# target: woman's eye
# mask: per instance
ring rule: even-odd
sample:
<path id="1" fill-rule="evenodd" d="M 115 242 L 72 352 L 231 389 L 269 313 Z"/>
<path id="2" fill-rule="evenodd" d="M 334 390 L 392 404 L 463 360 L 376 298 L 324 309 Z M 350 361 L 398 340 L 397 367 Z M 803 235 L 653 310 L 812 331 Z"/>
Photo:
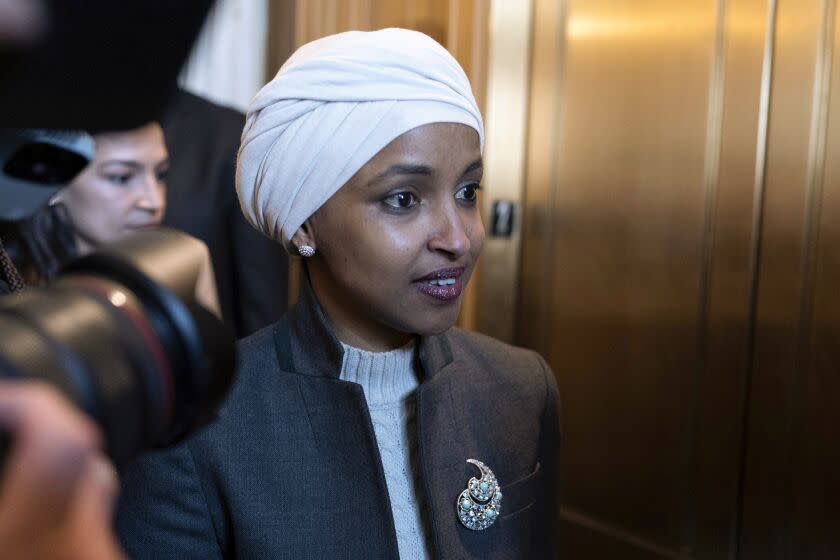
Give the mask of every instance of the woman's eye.
<path id="1" fill-rule="evenodd" d="M 113 175 L 109 175 L 106 177 L 108 181 L 114 184 L 121 185 L 125 185 L 131 180 L 132 176 L 131 174 L 117 174 Z"/>
<path id="2" fill-rule="evenodd" d="M 471 202 L 476 201 L 477 197 L 477 192 L 480 188 L 480 184 L 471 184 L 463 187 L 456 192 L 455 197 L 457 199 L 463 200 Z"/>
<path id="3" fill-rule="evenodd" d="M 406 209 L 414 206 L 419 202 L 413 193 L 403 191 L 389 196 L 383 199 L 383 203 L 392 208 L 399 209 Z"/>

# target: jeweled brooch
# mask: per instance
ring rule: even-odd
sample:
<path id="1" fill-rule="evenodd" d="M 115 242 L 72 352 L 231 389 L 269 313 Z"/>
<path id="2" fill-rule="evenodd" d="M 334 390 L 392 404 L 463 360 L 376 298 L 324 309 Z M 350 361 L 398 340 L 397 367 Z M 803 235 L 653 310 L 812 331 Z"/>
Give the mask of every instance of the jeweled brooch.
<path id="1" fill-rule="evenodd" d="M 492 470 L 480 461 L 468 458 L 467 462 L 473 464 L 479 469 L 481 477 L 477 478 L 473 477 L 468 480 L 467 488 L 458 496 L 456 507 L 458 518 L 465 527 L 472 530 L 483 530 L 493 525 L 501 511 L 502 493 L 498 482 Z"/>

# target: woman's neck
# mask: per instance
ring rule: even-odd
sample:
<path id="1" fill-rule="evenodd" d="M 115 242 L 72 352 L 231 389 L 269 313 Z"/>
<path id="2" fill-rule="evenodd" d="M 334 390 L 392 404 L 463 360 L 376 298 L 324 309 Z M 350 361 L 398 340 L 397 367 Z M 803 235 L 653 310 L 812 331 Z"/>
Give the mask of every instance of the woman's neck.
<path id="1" fill-rule="evenodd" d="M 404 346 L 416 336 L 412 333 L 402 332 L 386 325 L 366 315 L 365 310 L 359 308 L 364 305 L 348 305 L 346 298 L 338 297 L 333 297 L 333 291 L 328 289 L 317 277 L 310 276 L 309 281 L 314 295 L 334 331 L 337 338 L 343 343 L 353 347 L 371 352 L 384 352 L 396 349 Z"/>

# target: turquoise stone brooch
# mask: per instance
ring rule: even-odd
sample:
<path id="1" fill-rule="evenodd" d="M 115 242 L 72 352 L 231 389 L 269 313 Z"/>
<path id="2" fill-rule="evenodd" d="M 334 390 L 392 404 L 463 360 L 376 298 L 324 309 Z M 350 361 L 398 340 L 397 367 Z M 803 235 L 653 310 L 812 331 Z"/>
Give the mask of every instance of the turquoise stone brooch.
<path id="1" fill-rule="evenodd" d="M 467 462 L 472 464 L 480 470 L 480 478 L 473 477 L 468 480 L 467 488 L 457 497 L 456 508 L 458 518 L 465 527 L 472 530 L 483 530 L 493 525 L 501 511 L 502 493 L 496 477 L 490 468 L 480 461 L 468 458 Z"/>

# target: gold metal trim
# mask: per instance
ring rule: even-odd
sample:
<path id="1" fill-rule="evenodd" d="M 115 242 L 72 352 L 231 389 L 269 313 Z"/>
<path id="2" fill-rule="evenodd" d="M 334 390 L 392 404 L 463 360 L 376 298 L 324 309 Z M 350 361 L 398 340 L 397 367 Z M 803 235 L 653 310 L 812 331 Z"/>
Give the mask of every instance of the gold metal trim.
<path id="1" fill-rule="evenodd" d="M 805 225 L 803 233 L 803 251 L 801 265 L 802 290 L 800 302 L 800 334 L 804 337 L 799 340 L 800 352 L 808 345 L 813 308 L 815 273 L 825 167 L 832 71 L 836 9 L 836 0 L 823 0 L 820 33 L 816 61 L 813 100 L 813 107 L 809 138 L 808 171 L 806 186 L 806 208 Z M 800 369 L 805 364 L 799 363 Z"/>
<path id="2" fill-rule="evenodd" d="M 716 6 L 715 33 L 709 85 L 703 184 L 704 192 L 703 243 L 701 251 L 699 297 L 696 331 L 696 361 L 690 430 L 688 437 L 690 443 L 686 444 L 685 471 L 690 475 L 695 462 L 696 444 L 700 420 L 699 388 L 709 363 L 708 336 L 714 253 L 716 242 L 715 233 L 723 131 L 724 102 L 726 83 L 726 68 L 727 0 L 718 0 Z M 696 543 L 697 496 L 689 483 L 687 487 L 687 496 L 683 548 L 693 549 Z M 685 480 L 692 480 L 688 475 Z"/>
<path id="3" fill-rule="evenodd" d="M 491 219 L 493 199 L 509 200 L 520 208 L 525 194 L 524 178 L 527 165 L 528 115 L 527 105 L 530 89 L 531 48 L 533 12 L 529 3 L 511 3 L 496 0 L 489 14 L 490 27 L 487 72 L 484 183 L 486 187 L 483 204 L 484 215 Z M 475 325 L 481 332 L 507 342 L 513 342 L 515 334 L 514 321 L 516 310 L 521 254 L 521 231 L 520 214 L 517 210 L 514 214 L 513 229 L 509 237 L 499 238 L 488 235 L 484 243 L 480 269 L 480 281 L 477 285 L 481 303 L 475 311 Z"/>
<path id="4" fill-rule="evenodd" d="M 800 264 L 800 285 L 799 314 L 797 328 L 797 344 L 789 402 L 790 413 L 785 442 L 788 447 L 784 456 L 788 461 L 786 473 L 790 478 L 786 486 L 784 532 L 787 550 L 794 550 L 792 527 L 796 496 L 792 480 L 795 462 L 802 456 L 796 452 L 796 445 L 801 439 L 799 433 L 803 427 L 803 407 L 807 399 L 805 395 L 805 384 L 810 368 L 811 344 L 816 286 L 821 206 L 825 172 L 834 43 L 836 8 L 836 0 L 823 0 L 815 64 L 812 109 L 809 136 L 805 201 L 805 216 L 802 236 L 802 252 Z"/>
<path id="5" fill-rule="evenodd" d="M 716 27 L 713 59 L 710 74 L 708 111 L 706 127 L 707 133 L 705 151 L 704 174 L 704 228 L 701 267 L 700 307 L 698 320 L 699 332 L 705 332 L 707 325 L 709 297 L 715 239 L 715 222 L 721 155 L 725 84 L 726 40 L 726 22 L 727 0 L 718 0 L 716 10 Z"/>
<path id="6" fill-rule="evenodd" d="M 554 222 L 557 200 L 558 185 L 560 174 L 560 159 L 559 154 L 563 148 L 562 135 L 565 113 L 564 93 L 566 57 L 568 48 L 568 16 L 570 0 L 561 0 L 558 11 L 558 22 L 557 29 L 559 30 L 556 77 L 555 81 L 557 94 L 555 102 L 555 107 L 550 145 L 555 147 L 555 154 L 550 165 L 547 207 L 549 217 L 545 224 L 544 240 L 546 240 L 543 258 L 543 286 L 554 286 L 553 257 L 555 249 Z M 552 305 L 548 302 L 541 307 L 539 337 L 537 347 L 541 353 L 545 354 L 548 347 L 547 336 L 552 332 L 550 321 Z M 526 145 L 526 150 L 531 150 L 530 146 Z"/>
<path id="7" fill-rule="evenodd" d="M 746 348 L 746 360 L 743 383 L 741 389 L 741 404 L 742 416 L 740 420 L 740 427 L 742 446 L 738 487 L 739 491 L 737 513 L 730 549 L 730 557 L 739 558 L 742 552 L 743 510 L 746 468 L 746 451 L 748 447 L 748 435 L 750 411 L 750 401 L 749 394 L 753 373 L 757 319 L 764 210 L 771 96 L 777 24 L 778 0 L 769 0 L 759 102 L 758 131 L 757 136 L 750 249 L 748 311 L 748 332 Z"/>
<path id="8" fill-rule="evenodd" d="M 769 0 L 768 17 L 762 66 L 762 78 L 760 91 L 758 129 L 758 136 L 756 148 L 756 162 L 754 180 L 753 212 L 751 236 L 750 267 L 751 288 L 750 293 L 750 305 L 751 325 L 754 325 L 757 303 L 762 234 L 766 176 L 771 94 L 778 6 L 778 0 Z"/>

